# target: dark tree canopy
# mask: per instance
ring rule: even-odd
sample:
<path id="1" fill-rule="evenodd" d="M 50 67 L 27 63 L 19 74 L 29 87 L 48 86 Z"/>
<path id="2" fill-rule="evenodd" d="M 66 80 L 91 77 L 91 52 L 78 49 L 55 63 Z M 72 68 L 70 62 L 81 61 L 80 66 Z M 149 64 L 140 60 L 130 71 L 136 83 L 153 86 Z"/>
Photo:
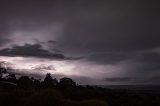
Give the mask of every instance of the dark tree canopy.
<path id="1" fill-rule="evenodd" d="M 53 79 L 50 73 L 47 73 L 45 78 L 43 82 L 43 85 L 48 88 L 49 87 L 53 87 L 57 85 L 58 83 L 57 79 Z"/>
<path id="2" fill-rule="evenodd" d="M 2 78 L 3 73 L 6 73 L 7 71 L 7 69 L 0 64 L 0 78 Z"/>
<path id="3" fill-rule="evenodd" d="M 76 82 L 74 82 L 71 78 L 63 77 L 65 78 L 61 78 L 59 84 L 61 87 L 69 87 L 76 86 Z"/>
<path id="4" fill-rule="evenodd" d="M 12 82 L 16 82 L 16 75 L 14 74 L 10 74 L 6 77 L 8 77 L 8 81 Z"/>
<path id="5" fill-rule="evenodd" d="M 32 80 L 27 76 L 21 76 L 18 80 L 18 86 L 24 88 L 26 88 L 31 87 L 32 83 Z"/>

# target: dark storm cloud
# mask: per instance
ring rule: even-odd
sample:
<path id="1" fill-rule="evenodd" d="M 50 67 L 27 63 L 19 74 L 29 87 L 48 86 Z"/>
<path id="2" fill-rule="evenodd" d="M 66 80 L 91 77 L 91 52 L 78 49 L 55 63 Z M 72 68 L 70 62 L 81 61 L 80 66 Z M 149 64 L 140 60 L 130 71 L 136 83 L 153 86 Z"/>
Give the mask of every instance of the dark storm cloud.
<path id="1" fill-rule="evenodd" d="M 60 22 L 64 23 L 63 29 L 62 31 L 62 35 L 58 37 L 58 41 L 60 46 L 74 54 L 90 52 L 99 51 L 97 52 L 116 51 L 131 51 L 155 48 L 160 46 L 159 40 L 159 36 L 160 32 L 158 28 L 159 24 L 160 24 L 159 19 L 160 15 L 158 13 L 159 7 L 158 3 L 155 3 L 148 0 L 144 2 L 142 0 L 138 1 L 124 1 L 126 0 L 118 1 L 112 1 L 108 0 L 102 1 L 93 0 L 81 1 L 53 1 L 49 0 L 45 1 L 39 0 L 31 0 L 25 1 L 17 0 L 12 2 L 4 1 L 2 3 L 3 13 L 6 21 L 10 22 L 10 26 L 13 31 L 13 27 L 17 28 L 16 29 L 29 31 L 41 28 L 45 28 L 49 26 L 54 23 L 58 23 Z"/>
<path id="2" fill-rule="evenodd" d="M 3 37 L 4 36 L 6 36 L 4 34 L 0 34 L 0 46 L 2 46 L 12 41 L 11 40 L 11 39 Z M 2 36 L 2 37 L 1 38 L 1 36 Z"/>
<path id="3" fill-rule="evenodd" d="M 16 56 L 29 57 L 45 58 L 48 59 L 54 59 L 65 60 L 69 59 L 68 60 L 72 58 L 67 57 L 62 54 L 53 53 L 42 48 L 43 47 L 39 44 L 26 44 L 22 46 L 14 46 L 11 48 L 5 48 L 1 50 L 0 51 L 0 55 L 3 56 L 12 56 L 10 57 L 14 56 L 12 57 Z"/>
<path id="4" fill-rule="evenodd" d="M 135 79 L 131 77 L 118 77 L 116 78 L 106 78 L 102 81 L 111 82 L 127 82 Z"/>
<path id="5" fill-rule="evenodd" d="M 152 75 L 151 77 L 147 78 L 145 82 L 148 83 L 149 82 L 151 84 L 159 84 L 160 80 L 160 74 L 155 74 L 157 75 Z"/>
<path id="6" fill-rule="evenodd" d="M 146 52 L 142 53 L 137 56 L 136 56 L 135 60 L 137 61 L 146 62 L 159 63 L 160 63 L 160 53 L 151 51 L 150 52 Z"/>
<path id="7" fill-rule="evenodd" d="M 159 11 L 160 7 L 154 2 L 148 0 L 144 2 L 140 1 L 134 1 L 132 2 L 128 1 L 112 2 L 106 1 L 104 2 L 100 1 L 95 3 L 93 2 L 90 4 L 84 3 L 85 5 L 79 7 L 81 8 L 73 8 L 76 13 L 71 15 L 68 21 L 64 30 L 64 35 L 59 38 L 59 42 L 64 46 L 64 49 L 68 49 L 69 53 L 71 51 L 73 54 L 86 55 L 86 60 L 94 63 L 95 64 L 101 64 L 106 65 L 113 64 L 116 68 L 116 64 L 122 66 L 122 64 L 128 64 L 127 68 L 122 69 L 121 72 L 127 71 L 126 72 L 124 77 L 116 78 L 111 79 L 111 81 L 118 82 L 139 82 L 143 83 L 150 78 L 150 73 L 154 76 L 159 73 L 156 72 L 160 71 L 159 62 L 160 64 L 159 57 L 159 53 L 152 53 L 151 51 L 156 48 L 160 48 L 160 31 L 158 28 L 160 25 L 160 19 L 159 21 L 160 16 Z M 134 79 L 126 77 L 125 76 L 130 76 L 130 75 L 134 77 Z M 150 82 L 155 83 L 151 79 Z M 130 64 L 127 62 L 130 61 Z"/>
<path id="8" fill-rule="evenodd" d="M 160 15 L 158 13 L 157 15 L 159 6 L 151 2 L 147 1 L 145 3 L 140 1 L 136 2 L 129 2 L 123 1 L 115 3 L 113 0 L 113 2 L 105 1 L 101 1 L 97 2 L 92 2 L 91 4 L 83 3 L 86 5 L 80 4 L 79 3 L 79 7 L 73 7 L 75 14 L 72 14 L 66 25 L 66 29 L 64 31 L 64 35 L 60 39 L 64 45 L 64 46 L 69 47 L 75 48 L 79 47 L 80 50 L 89 50 L 93 52 L 96 51 L 102 51 L 100 52 L 109 51 L 131 51 L 147 49 L 159 47 L 160 45 L 159 41 L 160 37 L 159 36 L 160 32 L 158 28 L 156 28 L 160 25 L 159 20 Z"/>
<path id="9" fill-rule="evenodd" d="M 137 83 L 142 84 L 159 84 L 159 81 L 155 81 L 157 80 L 155 79 L 159 80 L 158 79 L 160 75 L 160 64 L 159 66 L 160 60 L 160 56 L 159 56 L 160 54 L 156 52 L 150 51 L 144 51 L 146 52 L 136 53 L 127 60 L 122 61 L 124 62 L 117 63 L 121 66 L 124 67 L 123 70 L 120 71 L 125 73 L 123 77 L 119 77 L 123 79 L 127 78 L 125 77 L 133 78 L 133 79 L 128 81 L 129 82 L 131 82 L 137 84 Z M 117 82 L 120 82 L 120 81 L 117 80 Z M 125 82 L 125 81 L 121 81 L 121 82 Z M 115 81 L 116 83 L 116 80 Z M 127 79 L 126 81 L 127 82 Z"/>
<path id="10" fill-rule="evenodd" d="M 42 49 L 40 44 L 41 44 L 47 41 L 39 41 L 34 45 L 27 44 L 23 46 L 15 46 L 12 48 L 4 49 L 0 50 L 0 55 L 11 56 L 28 56 L 46 58 L 66 59 L 67 57 L 63 55 L 64 51 L 70 55 L 77 56 L 84 56 L 86 62 L 93 62 L 94 64 L 107 65 L 114 65 L 115 67 L 118 65 L 122 66 L 125 64 L 127 64 L 122 71 L 126 71 L 126 76 L 131 75 L 135 77 L 140 77 L 143 79 L 151 79 L 149 75 L 152 74 L 154 78 L 154 76 L 159 75 L 160 67 L 159 65 L 160 61 L 160 53 L 151 51 L 154 49 L 160 48 L 160 15 L 159 13 L 160 7 L 158 2 L 149 0 L 143 1 L 145 0 L 123 0 L 119 1 L 115 0 L 71 0 L 67 1 L 49 0 L 16 0 L 12 1 L 6 0 L 1 0 L 0 7 L 0 15 L 1 13 L 0 22 L 0 47 L 8 42 L 10 37 L 12 37 L 13 32 L 31 32 L 36 30 L 41 34 L 41 30 L 46 29 L 46 32 L 50 32 L 48 36 L 47 34 L 41 35 L 37 35 L 39 39 L 43 40 L 44 39 L 51 40 L 47 42 L 51 45 L 57 44 L 57 48 L 53 48 L 50 51 Z M 57 23 L 62 25 L 61 33 L 56 37 L 56 43 L 55 40 L 55 35 L 58 33 L 52 32 L 54 28 L 50 27 L 53 25 L 57 25 Z M 113 79 L 114 82 L 119 81 L 130 80 L 130 78 L 121 78 Z M 31 36 L 32 39 L 33 34 L 28 34 L 27 36 Z M 25 39 L 22 37 L 27 35 L 21 35 L 21 39 Z M 55 51 L 57 54 L 50 52 L 51 51 Z M 11 40 L 18 39 L 19 38 L 15 38 Z"/>
<path id="11" fill-rule="evenodd" d="M 135 72 L 135 75 L 142 74 L 144 77 L 150 74 L 158 74 L 160 73 L 156 73 L 160 71 L 160 64 L 159 66 L 160 60 L 160 53 L 154 52 L 149 51 L 149 52 L 138 53 L 138 54 L 133 57 L 130 61 L 131 61 L 131 64 L 134 64 L 130 67 L 133 68 L 129 70 L 133 70 L 131 71 Z"/>
<path id="12" fill-rule="evenodd" d="M 116 64 L 122 61 L 124 61 L 128 59 L 132 58 L 133 53 L 132 55 L 131 53 L 129 54 L 121 52 L 123 53 L 116 52 L 118 53 L 112 52 L 107 52 L 109 53 L 105 52 L 101 52 L 103 53 L 95 53 L 91 54 L 93 53 L 88 54 L 88 56 L 86 56 L 86 58 L 88 61 L 92 61 L 98 64 Z"/>
<path id="13" fill-rule="evenodd" d="M 12 41 L 10 40 L 12 39 L 8 38 L 8 29 L 6 23 L 5 24 L 4 20 L 1 15 L 4 15 L 2 14 L 1 13 L 0 11 L 1 16 L 0 14 L 0 47 L 3 46 L 8 43 Z M 1 8 L 0 7 L 0 9 L 1 9 Z"/>

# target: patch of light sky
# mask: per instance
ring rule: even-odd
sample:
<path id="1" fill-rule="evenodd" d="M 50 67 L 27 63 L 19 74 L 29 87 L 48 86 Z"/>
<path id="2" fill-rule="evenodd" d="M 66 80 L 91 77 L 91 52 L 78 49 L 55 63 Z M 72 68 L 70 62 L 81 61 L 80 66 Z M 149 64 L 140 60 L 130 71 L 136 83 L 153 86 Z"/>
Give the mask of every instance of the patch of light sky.
<path id="1" fill-rule="evenodd" d="M 121 74 L 117 71 L 122 69 L 119 67 L 114 66 L 110 65 L 106 66 L 100 65 L 96 65 L 81 61 L 70 61 L 64 60 L 66 61 L 60 61 L 44 59 L 35 58 L 13 57 L 0 56 L 1 60 L 1 61 L 5 61 L 10 63 L 14 65 L 11 66 L 15 69 L 18 69 L 19 72 L 24 73 L 31 73 L 45 75 L 47 73 L 62 75 L 71 76 L 79 76 L 92 78 L 101 79 L 105 78 L 107 76 L 114 76 L 118 74 Z M 42 64 L 48 66 L 52 66 L 56 69 L 50 70 L 35 70 L 32 68 L 40 65 Z"/>

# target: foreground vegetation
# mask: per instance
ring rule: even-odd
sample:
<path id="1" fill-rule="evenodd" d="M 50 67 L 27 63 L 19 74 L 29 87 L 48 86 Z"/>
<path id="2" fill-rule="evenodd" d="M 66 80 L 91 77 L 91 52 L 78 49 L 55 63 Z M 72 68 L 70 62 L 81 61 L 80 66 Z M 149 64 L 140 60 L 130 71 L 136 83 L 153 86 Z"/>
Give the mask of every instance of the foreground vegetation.
<path id="1" fill-rule="evenodd" d="M 20 91 L 5 92 L 1 92 L 0 95 L 0 105 L 3 106 L 13 106 L 11 105 L 18 106 L 107 106 L 109 105 L 105 102 L 100 100 L 90 100 L 78 101 L 68 100 L 64 99 L 63 95 L 58 91 L 56 90 L 51 90 L 47 89 L 49 90 L 44 90 L 28 91 Z"/>

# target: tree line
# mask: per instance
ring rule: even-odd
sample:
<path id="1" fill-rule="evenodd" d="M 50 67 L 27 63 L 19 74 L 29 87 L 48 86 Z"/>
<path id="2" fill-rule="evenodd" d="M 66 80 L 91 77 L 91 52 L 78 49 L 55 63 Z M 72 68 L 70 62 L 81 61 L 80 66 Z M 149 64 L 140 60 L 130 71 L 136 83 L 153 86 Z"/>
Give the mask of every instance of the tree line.
<path id="1" fill-rule="evenodd" d="M 26 89 L 31 88 L 39 89 L 40 88 L 54 88 L 73 87 L 77 86 L 76 82 L 74 81 L 70 78 L 65 77 L 60 79 L 59 82 L 55 77 L 54 79 L 50 73 L 47 73 L 43 81 L 40 80 L 42 79 L 37 79 L 33 77 L 25 76 L 21 76 L 18 78 L 17 79 L 15 74 L 12 74 L 8 73 L 8 75 L 4 77 L 2 76 L 5 74 L 7 74 L 7 69 L 4 67 L 0 66 L 0 83 L 4 84 L 5 85 L 12 86 L 16 86 L 20 88 Z"/>

